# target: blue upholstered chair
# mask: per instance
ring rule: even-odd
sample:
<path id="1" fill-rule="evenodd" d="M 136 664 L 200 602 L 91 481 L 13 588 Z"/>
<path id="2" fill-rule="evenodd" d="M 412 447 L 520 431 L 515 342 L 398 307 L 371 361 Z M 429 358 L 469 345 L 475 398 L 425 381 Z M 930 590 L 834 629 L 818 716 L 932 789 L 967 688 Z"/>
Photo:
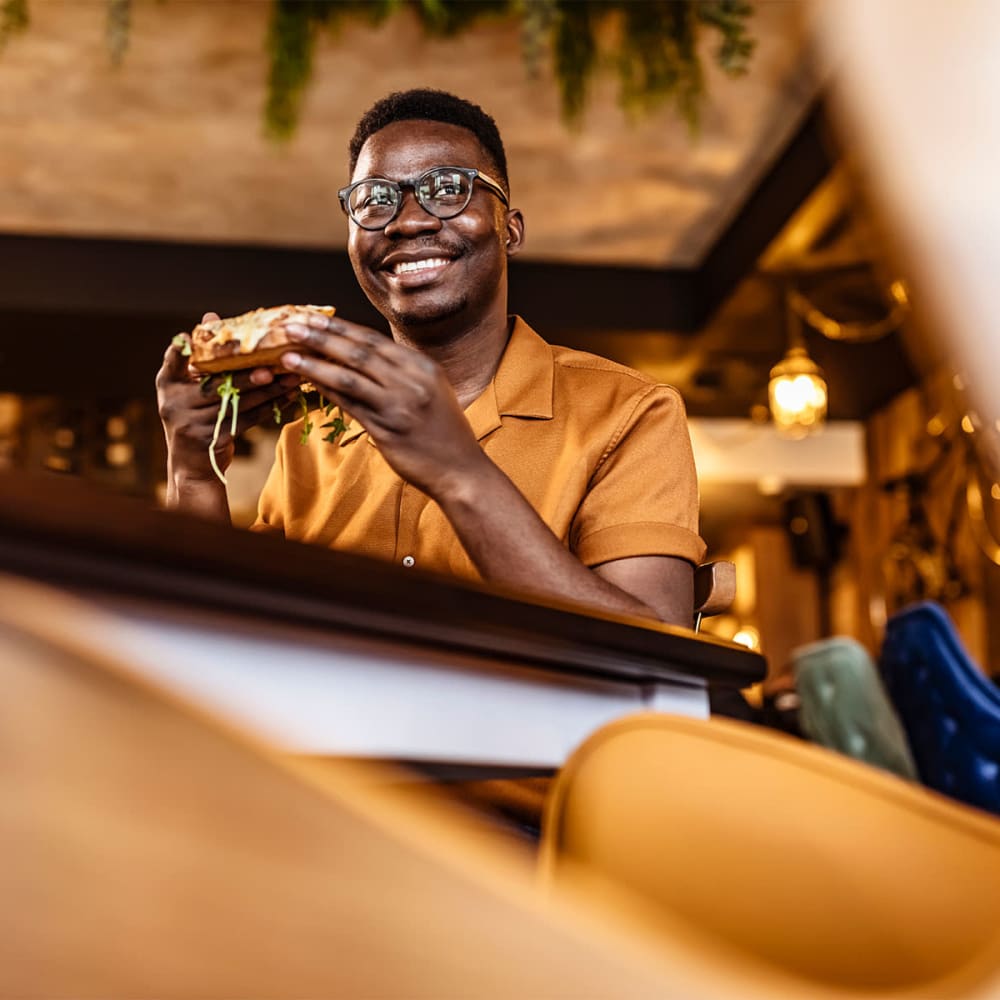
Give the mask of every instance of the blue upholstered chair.
<path id="1" fill-rule="evenodd" d="M 792 660 L 800 702 L 799 721 L 802 730 L 812 741 L 910 780 L 917 780 L 917 772 L 903 729 L 884 689 L 875 664 L 866 648 L 858 640 L 839 634 L 793 649 Z"/>
<path id="2" fill-rule="evenodd" d="M 886 687 L 905 728 L 921 779 L 927 786 L 969 804 L 1000 814 L 1000 690 L 982 673 L 968 655 L 949 616 L 937 603 L 926 601 L 909 606 L 890 618 L 880 657 L 880 667 Z"/>

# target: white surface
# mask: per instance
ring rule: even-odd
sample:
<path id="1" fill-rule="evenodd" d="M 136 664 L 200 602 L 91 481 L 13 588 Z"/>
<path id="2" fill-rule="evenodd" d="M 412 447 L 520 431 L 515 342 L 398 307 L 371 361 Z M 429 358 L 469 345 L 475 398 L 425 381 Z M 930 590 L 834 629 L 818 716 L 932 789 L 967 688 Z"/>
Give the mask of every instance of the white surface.
<path id="1" fill-rule="evenodd" d="M 850 421 L 828 422 L 821 431 L 799 440 L 782 437 L 771 424 L 758 424 L 748 420 L 712 418 L 690 418 L 688 422 L 700 483 L 758 484 L 764 475 L 783 486 L 852 486 L 864 482 L 866 477 L 865 432 L 863 423 Z"/>
<path id="2" fill-rule="evenodd" d="M 507 666 L 498 660 L 404 644 L 281 626 L 254 625 L 233 616 L 156 613 L 155 617 L 144 607 L 101 601 L 121 620 L 114 637 L 115 649 L 138 669 L 215 713 L 288 750 L 299 753 L 533 767 L 556 767 L 592 730 L 622 714 L 652 708 L 700 718 L 708 716 L 707 692 L 697 680 L 651 686 L 569 679 L 541 670 Z"/>

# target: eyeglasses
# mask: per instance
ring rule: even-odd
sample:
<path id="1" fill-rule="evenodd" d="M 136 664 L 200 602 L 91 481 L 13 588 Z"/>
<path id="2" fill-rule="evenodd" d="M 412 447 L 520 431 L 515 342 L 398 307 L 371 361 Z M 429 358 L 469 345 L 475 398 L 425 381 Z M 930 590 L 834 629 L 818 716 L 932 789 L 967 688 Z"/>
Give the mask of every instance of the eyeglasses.
<path id="1" fill-rule="evenodd" d="M 382 230 L 400 213 L 403 201 L 403 188 L 411 187 L 418 203 L 426 212 L 440 219 L 451 219 L 463 212 L 469 204 L 473 193 L 473 183 L 477 179 L 509 208 L 509 201 L 500 184 L 475 168 L 441 166 L 435 167 L 412 179 L 396 181 L 376 177 L 358 180 L 337 192 L 343 209 L 358 226 L 367 230 Z"/>

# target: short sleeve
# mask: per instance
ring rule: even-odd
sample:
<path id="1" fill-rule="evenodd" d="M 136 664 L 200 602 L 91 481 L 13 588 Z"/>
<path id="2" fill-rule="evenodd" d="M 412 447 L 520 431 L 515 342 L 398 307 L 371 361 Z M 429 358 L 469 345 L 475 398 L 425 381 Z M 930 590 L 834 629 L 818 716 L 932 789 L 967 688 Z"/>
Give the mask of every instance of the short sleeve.
<path id="1" fill-rule="evenodd" d="M 651 555 L 675 556 L 697 565 L 704 557 L 706 546 L 698 534 L 699 497 L 696 471 L 683 401 L 675 389 L 664 385 L 646 387 L 627 411 L 609 441 L 593 475 L 589 489 L 577 511 L 570 534 L 571 548 L 584 564 L 592 566 L 620 558 Z"/>

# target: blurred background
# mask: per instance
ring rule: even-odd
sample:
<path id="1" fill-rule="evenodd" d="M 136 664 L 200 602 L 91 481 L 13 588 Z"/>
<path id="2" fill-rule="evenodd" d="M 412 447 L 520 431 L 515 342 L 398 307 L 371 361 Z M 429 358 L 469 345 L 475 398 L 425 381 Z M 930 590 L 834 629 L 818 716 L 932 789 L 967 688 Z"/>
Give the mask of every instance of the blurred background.
<path id="1" fill-rule="evenodd" d="M 851 635 L 875 651 L 888 614 L 919 597 L 936 599 L 950 611 L 972 655 L 987 668 L 1000 660 L 1000 556 L 993 508 L 1000 496 L 989 458 L 997 430 L 977 417 L 939 331 L 922 328 L 911 312 L 922 291 L 900 267 L 896 237 L 885 225 L 828 99 L 829 68 L 813 42 L 812 6 L 779 0 L 701 5 L 716 19 L 690 20 L 693 4 L 677 3 L 675 23 L 642 25 L 617 3 L 468 3 L 462 16 L 434 21 L 456 5 L 437 3 L 346 3 L 0 0 L 0 467 L 78 476 L 154 501 L 162 492 L 165 459 L 152 382 L 169 339 L 212 309 L 226 315 L 283 302 L 333 302 L 347 318 L 380 326 L 352 277 L 336 190 L 347 181 L 347 144 L 359 114 L 389 90 L 438 86 L 480 103 L 496 118 L 507 147 L 513 203 L 526 213 L 527 249 L 511 268 L 512 307 L 550 341 L 606 355 L 677 386 L 687 402 L 702 487 L 702 531 L 712 556 L 736 561 L 737 602 L 705 628 L 763 650 L 779 688 L 794 647 L 833 633 Z M 246 524 L 270 461 L 274 436 L 259 431 L 242 444 L 229 480 L 235 518 Z M 618 70 L 628 43 L 656 31 L 675 32 L 674 67 L 637 63 L 624 93 Z"/>

